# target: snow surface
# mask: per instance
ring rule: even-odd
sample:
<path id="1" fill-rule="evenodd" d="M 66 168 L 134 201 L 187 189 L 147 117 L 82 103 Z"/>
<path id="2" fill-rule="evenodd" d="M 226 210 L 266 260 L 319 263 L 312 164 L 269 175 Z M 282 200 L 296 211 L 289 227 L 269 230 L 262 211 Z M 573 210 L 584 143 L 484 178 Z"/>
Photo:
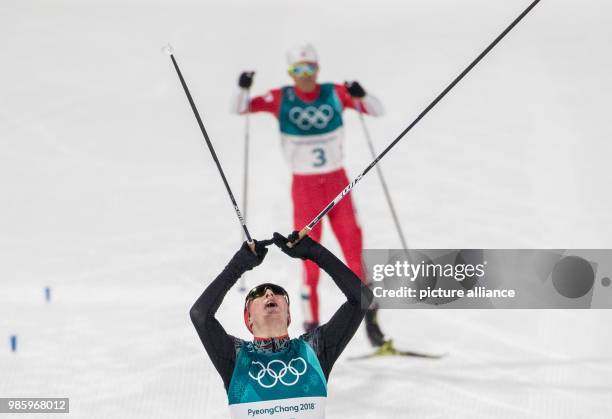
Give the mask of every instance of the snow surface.
<path id="1" fill-rule="evenodd" d="M 170 41 L 237 197 L 241 197 L 243 119 L 227 112 L 239 70 L 256 69 L 256 93 L 287 82 L 283 53 L 290 45 L 311 40 L 320 51 L 322 80 L 357 79 L 385 103 L 387 116 L 366 120 L 378 149 L 382 149 L 530 2 L 525 0 L 345 1 L 80 1 L 3 0 L 0 16 L 2 61 L 0 80 L 0 343 L 0 397 L 70 397 L 73 418 L 215 418 L 228 416 L 223 387 L 188 318 L 188 308 L 239 246 L 240 230 L 170 62 L 159 49 Z M 411 247 L 426 248 L 612 248 L 609 101 L 611 90 L 612 3 L 602 0 L 581 1 L 544 1 L 381 162 Z M 328 418 L 612 418 L 612 312 L 603 310 L 486 311 L 382 311 L 382 326 L 402 348 L 451 354 L 440 361 L 387 358 L 352 363 L 345 358 L 369 351 L 363 330 L 359 331 L 334 369 L 329 384 Z M 252 117 L 252 151 L 248 223 L 256 239 L 291 230 L 290 177 L 282 159 L 274 117 Z M 394 248 L 399 244 L 376 176 L 367 176 L 354 192 L 367 248 Z M 249 284 L 273 279 L 298 296 L 300 265 L 273 249 L 263 265 L 248 276 Z M 356 115 L 347 111 L 346 168 L 355 176 L 370 159 Z M 229 332 L 248 338 L 240 316 L 242 295 L 232 290 L 218 315 Z M 329 279 L 321 278 L 323 318 L 328 317 L 343 299 Z M 299 335 L 300 313 L 295 306 L 290 334 Z M 18 351 L 11 354 L 7 337 L 18 334 Z M 52 287 L 52 303 L 44 303 L 43 287 Z M 326 228 L 324 244 L 339 249 Z"/>

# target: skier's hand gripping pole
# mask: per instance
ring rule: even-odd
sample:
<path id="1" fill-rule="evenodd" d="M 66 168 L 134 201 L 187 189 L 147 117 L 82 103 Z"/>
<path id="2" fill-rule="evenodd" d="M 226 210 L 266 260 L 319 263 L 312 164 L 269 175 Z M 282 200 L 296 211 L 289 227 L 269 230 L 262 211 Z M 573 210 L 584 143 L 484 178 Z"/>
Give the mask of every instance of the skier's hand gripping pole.
<path id="1" fill-rule="evenodd" d="M 309 234 L 312 229 L 308 226 L 307 226 L 298 232 L 297 237 L 296 239 L 292 241 L 288 241 L 286 244 L 288 248 L 292 248 L 298 243 L 305 237 Z"/>
<path id="2" fill-rule="evenodd" d="M 319 245 L 307 235 L 305 235 L 298 239 L 300 232 L 295 231 L 286 237 L 277 232 L 274 233 L 272 240 L 276 246 L 280 248 L 282 252 L 294 258 L 299 258 L 304 260 L 313 258 L 313 250 Z M 291 247 L 288 243 L 292 243 Z"/>

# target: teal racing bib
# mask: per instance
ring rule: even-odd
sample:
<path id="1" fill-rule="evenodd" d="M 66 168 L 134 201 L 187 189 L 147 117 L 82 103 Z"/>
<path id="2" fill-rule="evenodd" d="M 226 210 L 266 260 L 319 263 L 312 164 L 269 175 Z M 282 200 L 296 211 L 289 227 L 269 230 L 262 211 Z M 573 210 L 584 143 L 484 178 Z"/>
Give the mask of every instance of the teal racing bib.
<path id="1" fill-rule="evenodd" d="M 232 416 L 238 419 L 259 417 L 292 418 L 323 418 L 327 393 L 327 383 L 315 352 L 309 344 L 301 339 L 292 339 L 286 350 L 274 353 L 257 351 L 250 342 L 244 342 L 238 352 L 235 366 L 228 390 L 228 399 Z"/>

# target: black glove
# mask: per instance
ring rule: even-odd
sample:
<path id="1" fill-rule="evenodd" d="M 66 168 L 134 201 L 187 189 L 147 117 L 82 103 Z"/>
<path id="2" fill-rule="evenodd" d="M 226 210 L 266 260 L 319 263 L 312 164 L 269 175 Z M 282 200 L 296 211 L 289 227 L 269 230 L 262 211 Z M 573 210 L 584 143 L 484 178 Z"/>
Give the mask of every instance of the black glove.
<path id="1" fill-rule="evenodd" d="M 351 81 L 353 82 L 345 82 L 344 84 L 346 88 L 351 96 L 351 97 L 360 99 L 361 98 L 365 97 L 366 93 L 362 86 L 356 81 Z"/>
<path id="2" fill-rule="evenodd" d="M 242 245 L 239 251 L 234 256 L 229 264 L 235 266 L 244 272 L 252 269 L 262 263 L 268 251 L 267 246 L 271 245 L 274 240 L 266 240 L 260 241 L 254 240 L 256 254 L 254 254 L 246 241 Z"/>
<path id="3" fill-rule="evenodd" d="M 246 71 L 241 73 L 239 79 L 238 83 L 239 87 L 245 89 L 249 89 L 252 85 L 255 72 L 251 71 Z"/>
<path id="4" fill-rule="evenodd" d="M 314 257 L 316 248 L 320 245 L 308 236 L 304 237 L 291 248 L 287 247 L 287 242 L 295 242 L 298 238 L 299 231 L 295 231 L 291 234 L 287 238 L 276 232 L 273 235 L 273 243 L 277 246 L 286 254 L 294 258 L 311 259 Z"/>

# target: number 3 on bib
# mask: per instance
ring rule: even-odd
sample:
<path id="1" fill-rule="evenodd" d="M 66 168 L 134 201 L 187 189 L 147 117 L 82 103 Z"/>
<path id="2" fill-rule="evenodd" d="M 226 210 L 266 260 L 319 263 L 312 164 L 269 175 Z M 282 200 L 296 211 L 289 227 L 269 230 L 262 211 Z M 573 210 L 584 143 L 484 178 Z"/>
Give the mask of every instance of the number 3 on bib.
<path id="1" fill-rule="evenodd" d="M 325 149 L 321 148 L 314 148 L 316 149 L 312 149 L 312 153 L 315 157 L 315 161 L 313 163 L 313 167 L 321 167 L 323 166 L 327 163 L 327 159 L 325 153 Z"/>

